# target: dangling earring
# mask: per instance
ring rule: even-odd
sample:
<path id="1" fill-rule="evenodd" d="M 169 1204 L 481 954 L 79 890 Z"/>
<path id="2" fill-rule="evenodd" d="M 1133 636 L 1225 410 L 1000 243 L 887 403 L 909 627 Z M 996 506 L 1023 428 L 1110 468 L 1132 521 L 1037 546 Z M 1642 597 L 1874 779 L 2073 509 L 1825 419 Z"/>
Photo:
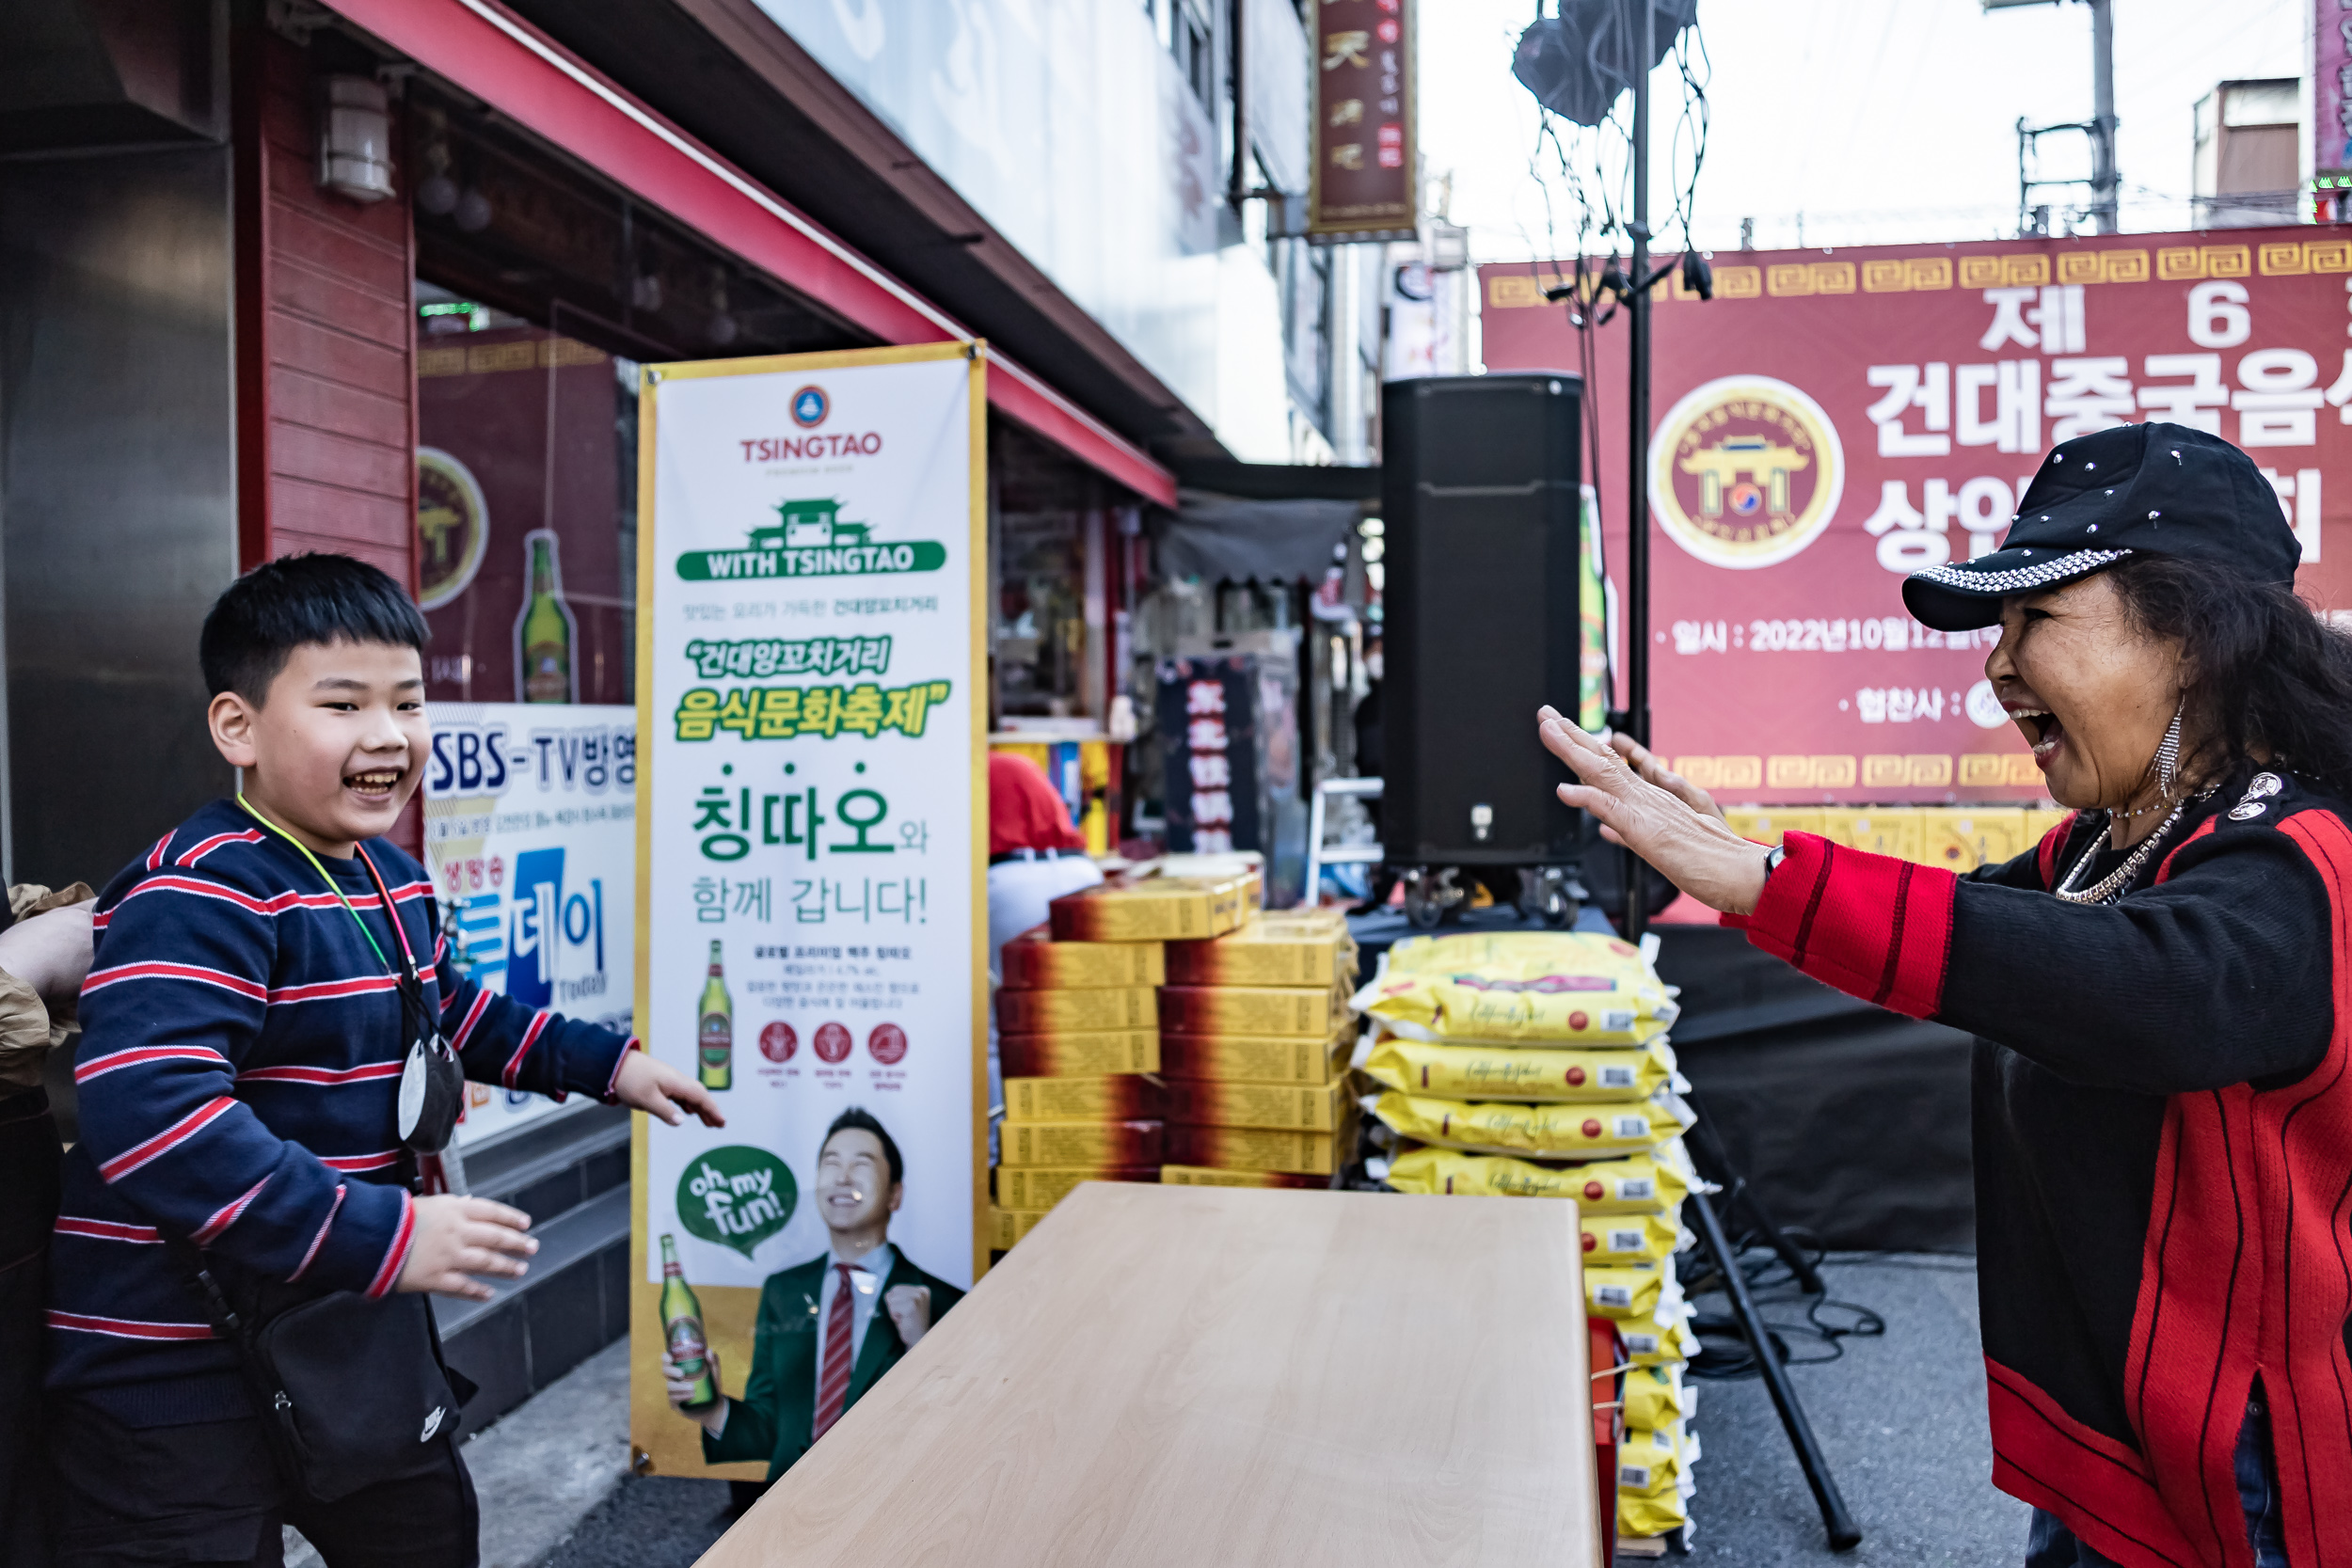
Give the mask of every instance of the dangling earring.
<path id="1" fill-rule="evenodd" d="M 2185 696 L 2181 701 L 2155 754 L 2155 764 L 2160 796 L 2167 803 L 2175 800 Z"/>

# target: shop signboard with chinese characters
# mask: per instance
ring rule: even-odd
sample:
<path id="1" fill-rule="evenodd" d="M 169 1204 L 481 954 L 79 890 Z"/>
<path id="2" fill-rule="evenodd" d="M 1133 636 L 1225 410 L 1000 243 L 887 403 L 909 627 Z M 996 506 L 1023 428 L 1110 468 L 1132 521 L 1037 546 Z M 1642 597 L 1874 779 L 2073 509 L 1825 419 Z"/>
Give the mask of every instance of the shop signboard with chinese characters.
<path id="1" fill-rule="evenodd" d="M 1310 239 L 1328 243 L 1415 238 L 1418 221 L 1416 137 L 1413 89 L 1413 0 L 1317 0 L 1313 7 L 1314 91 L 1308 231 Z"/>
<path id="2" fill-rule="evenodd" d="M 812 1312 L 836 1243 L 862 1258 L 883 1233 L 900 1260 L 959 1289 L 985 1266 L 985 787 L 979 639 L 985 577 L 984 357 L 977 345 L 954 344 L 648 367 L 642 395 L 639 594 L 640 1030 L 646 1050 L 711 1088 L 727 1125 L 671 1127 L 637 1118 L 632 1322 L 632 1437 L 657 1471 L 759 1478 L 765 1465 L 703 1465 L 699 1429 L 668 1407 L 660 1364 L 668 1346 L 714 1349 L 723 1390 L 742 1398 L 759 1292 L 770 1277 L 806 1266 Z M 853 1109 L 873 1118 L 903 1163 L 900 1180 L 821 1159 L 835 1120 Z M 692 1314 L 662 1310 L 665 1261 L 674 1258 Z M 843 1133 L 834 1153 L 882 1150 L 874 1132 Z M 871 1332 L 907 1332 L 879 1310 Z"/>
<path id="3" fill-rule="evenodd" d="M 1656 740 L 1676 767 L 1728 802 L 1855 804 L 2036 801 L 2042 776 L 1982 674 L 1995 631 L 1936 633 L 1905 614 L 1899 587 L 1906 573 L 1996 548 L 2046 451 L 2060 440 L 2125 421 L 2168 420 L 2220 435 L 2262 466 L 2303 546 L 2298 589 L 2324 610 L 2351 611 L 2352 357 L 2345 337 L 2352 237 L 2302 229 L 1715 255 L 1713 301 L 1661 286 L 1655 312 L 1651 441 L 1652 701 Z M 1579 347 L 1565 307 L 1542 296 L 1573 264 L 1545 262 L 1480 268 L 1485 362 L 1494 371 L 1576 367 Z M 1598 331 L 1597 467 L 1612 588 L 1622 588 L 1626 554 L 1625 331 L 1620 324 Z"/>
<path id="4" fill-rule="evenodd" d="M 425 848 L 453 964 L 485 989 L 626 1034 L 633 1033 L 637 710 L 628 706 L 437 703 L 431 707 L 433 744 L 424 780 Z M 472 1083 L 456 1133 L 461 1147 L 473 1147 L 580 1103 Z"/>
<path id="5" fill-rule="evenodd" d="M 2312 0 L 2311 109 L 2309 171 L 2320 182 L 2323 195 L 2352 174 L 2352 0 Z"/>

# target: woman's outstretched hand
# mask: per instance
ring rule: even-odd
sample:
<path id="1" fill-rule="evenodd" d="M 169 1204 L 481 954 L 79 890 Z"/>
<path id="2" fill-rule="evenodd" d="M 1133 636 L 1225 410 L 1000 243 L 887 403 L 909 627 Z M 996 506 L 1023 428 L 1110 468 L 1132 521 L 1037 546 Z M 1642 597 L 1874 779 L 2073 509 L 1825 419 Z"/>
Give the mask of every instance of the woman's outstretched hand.
<path id="1" fill-rule="evenodd" d="M 1724 815 L 1709 794 L 1668 768 L 1646 748 L 1627 734 L 1612 731 L 1605 736 L 1606 744 L 1617 752 L 1643 780 L 1670 793 L 1702 815 L 1724 820 Z"/>
<path id="2" fill-rule="evenodd" d="M 1571 768 L 1581 782 L 1557 787 L 1564 802 L 1592 814 L 1611 842 L 1626 845 L 1685 892 L 1716 911 L 1739 914 L 1751 913 L 1761 895 L 1766 879 L 1765 848 L 1734 833 L 1707 794 L 1667 770 L 1645 751 L 1626 739 L 1617 750 L 1595 738 L 1548 705 L 1539 710 L 1539 736 L 1544 745 Z"/>

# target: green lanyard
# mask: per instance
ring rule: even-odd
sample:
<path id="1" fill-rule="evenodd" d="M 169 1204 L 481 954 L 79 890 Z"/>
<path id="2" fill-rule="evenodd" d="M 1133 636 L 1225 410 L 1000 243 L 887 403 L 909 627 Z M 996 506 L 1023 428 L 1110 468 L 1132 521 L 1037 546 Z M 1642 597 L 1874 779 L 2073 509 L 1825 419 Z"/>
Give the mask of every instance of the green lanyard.
<path id="1" fill-rule="evenodd" d="M 293 846 L 313 867 L 347 911 L 371 948 L 388 972 L 397 974 L 403 974 L 391 965 L 354 906 L 310 849 L 254 807 L 240 791 L 236 797 L 238 804 L 265 827 Z M 398 915 L 391 906 L 388 890 L 383 890 L 378 879 L 385 901 L 387 917 L 400 935 L 405 957 L 407 951 L 405 933 L 399 933 Z M 373 878 L 373 866 L 368 863 Z"/>

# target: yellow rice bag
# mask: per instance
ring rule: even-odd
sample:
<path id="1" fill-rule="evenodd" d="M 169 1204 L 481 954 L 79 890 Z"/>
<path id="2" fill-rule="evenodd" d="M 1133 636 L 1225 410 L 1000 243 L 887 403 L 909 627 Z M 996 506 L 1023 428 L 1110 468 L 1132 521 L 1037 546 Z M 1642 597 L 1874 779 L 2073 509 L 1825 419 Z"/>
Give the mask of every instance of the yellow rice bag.
<path id="1" fill-rule="evenodd" d="M 1673 1216 L 1661 1214 L 1614 1216 L 1586 1215 L 1581 1218 L 1583 1256 L 1587 1266 L 1628 1264 L 1658 1264 L 1675 1252 L 1680 1228 Z"/>
<path id="2" fill-rule="evenodd" d="M 1611 1155 L 1645 1150 L 1679 1134 L 1686 1124 L 1677 1102 L 1669 1097 L 1609 1105 L 1479 1103 L 1389 1092 L 1365 1097 L 1363 1106 L 1402 1137 L 1422 1143 L 1491 1153 L 1557 1157 Z"/>
<path id="3" fill-rule="evenodd" d="M 1683 1418 L 1689 1413 L 1679 1365 L 1636 1367 L 1626 1373 L 1622 1395 L 1622 1415 L 1627 1428 L 1655 1432 Z"/>
<path id="4" fill-rule="evenodd" d="M 1677 1494 L 1681 1469 L 1681 1454 L 1668 1433 L 1629 1430 L 1617 1454 L 1617 1487 L 1621 1498 L 1629 1494 L 1649 1497 Z"/>
<path id="5" fill-rule="evenodd" d="M 1573 1051 L 1423 1042 L 1383 1032 L 1375 1038 L 1359 1041 L 1352 1066 L 1376 1083 L 1409 1093 L 1474 1100 L 1545 1102 L 1609 1101 L 1645 1099 L 1670 1082 L 1675 1065 L 1671 1047 L 1660 1038 L 1638 1050 Z"/>
<path id="6" fill-rule="evenodd" d="M 1689 1304 L 1677 1301 L 1646 1319 L 1618 1321 L 1617 1327 L 1628 1362 L 1637 1368 L 1681 1364 L 1695 1355 L 1699 1349 L 1697 1338 L 1688 1325 Z"/>
<path id="7" fill-rule="evenodd" d="M 1502 931 L 1456 933 L 1403 939 L 1390 947 L 1387 963 L 1391 974 L 1470 971 L 1495 974 L 1587 973 L 1629 982 L 1650 974 L 1636 946 L 1612 935 L 1587 932 Z"/>
<path id="8" fill-rule="evenodd" d="M 1664 1278 L 1657 1268 L 1586 1267 L 1582 1272 L 1589 1310 L 1595 1315 L 1614 1320 L 1636 1321 L 1656 1316 Z"/>
<path id="9" fill-rule="evenodd" d="M 1386 1022 L 1394 1031 L 1416 1038 L 1518 1043 L 1554 1041 L 1587 1046 L 1620 1046 L 1645 1043 L 1667 1028 L 1677 1011 L 1662 985 L 1633 945 L 1596 933 L 1504 932 L 1411 939 L 1395 945 L 1380 974 L 1354 999 L 1357 1009 Z"/>
<path id="10" fill-rule="evenodd" d="M 1388 1164 L 1385 1182 L 1398 1192 L 1438 1195 L 1574 1197 L 1585 1217 L 1664 1212 L 1677 1207 L 1690 1189 L 1687 1179 L 1673 1162 L 1645 1155 L 1569 1166 L 1545 1166 L 1505 1157 L 1470 1155 L 1445 1148 L 1419 1148 L 1400 1154 Z"/>
<path id="11" fill-rule="evenodd" d="M 1621 1539 L 1660 1536 L 1688 1524 L 1687 1505 L 1677 1491 L 1671 1489 L 1656 1496 L 1620 1491 L 1617 1497 L 1618 1532 Z"/>

